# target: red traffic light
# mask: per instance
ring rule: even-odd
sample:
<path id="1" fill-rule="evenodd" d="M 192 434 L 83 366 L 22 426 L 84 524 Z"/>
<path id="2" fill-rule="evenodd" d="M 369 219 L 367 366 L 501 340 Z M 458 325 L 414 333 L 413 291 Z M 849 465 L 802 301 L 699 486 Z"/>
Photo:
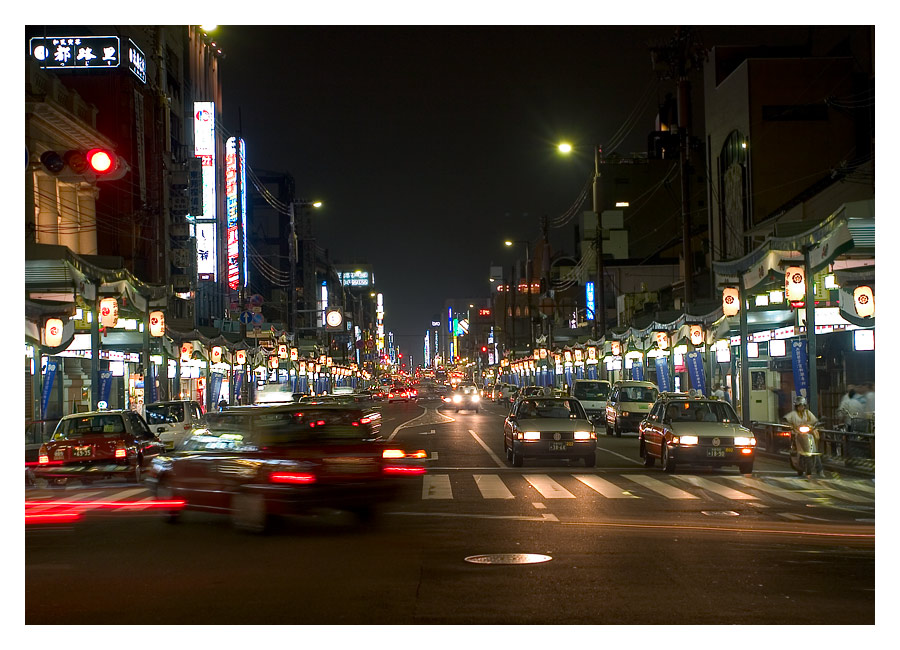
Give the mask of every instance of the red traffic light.
<path id="1" fill-rule="evenodd" d="M 95 147 L 86 151 L 80 150 L 69 150 L 62 154 L 52 150 L 44 152 L 40 155 L 40 160 L 46 171 L 64 178 L 71 179 L 72 175 L 93 177 L 97 180 L 116 180 L 122 177 L 129 169 L 128 165 L 111 150 L 99 147 Z"/>
<path id="2" fill-rule="evenodd" d="M 483 353 L 487 353 L 488 350 L 486 346 L 482 346 L 481 348 L 481 352 Z"/>
<path id="3" fill-rule="evenodd" d="M 99 148 L 95 148 L 88 151 L 85 155 L 88 167 L 97 174 L 106 174 L 112 172 L 115 166 L 115 157 L 112 152 Z"/>

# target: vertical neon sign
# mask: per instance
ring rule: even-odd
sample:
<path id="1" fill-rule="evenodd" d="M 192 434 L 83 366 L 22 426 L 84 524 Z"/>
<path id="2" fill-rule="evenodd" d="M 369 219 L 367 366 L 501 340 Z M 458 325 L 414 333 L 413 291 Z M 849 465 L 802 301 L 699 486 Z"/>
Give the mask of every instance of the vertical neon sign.
<path id="1" fill-rule="evenodd" d="M 247 246 L 246 201 L 245 145 L 243 139 L 232 137 L 226 143 L 225 168 L 225 183 L 227 226 L 226 234 L 228 267 L 228 285 L 233 290 L 237 291 L 242 283 L 245 288 L 248 284 Z M 241 279 L 241 269 L 244 275 Z"/>
<path id="2" fill-rule="evenodd" d="M 202 180 L 202 214 L 192 216 L 193 220 L 202 226 L 204 233 L 202 247 L 198 237 L 198 258 L 197 263 L 198 275 L 205 275 L 216 281 L 217 275 L 216 206 L 215 149 L 215 111 L 213 102 L 194 102 L 194 130 L 195 156 L 201 160 Z"/>

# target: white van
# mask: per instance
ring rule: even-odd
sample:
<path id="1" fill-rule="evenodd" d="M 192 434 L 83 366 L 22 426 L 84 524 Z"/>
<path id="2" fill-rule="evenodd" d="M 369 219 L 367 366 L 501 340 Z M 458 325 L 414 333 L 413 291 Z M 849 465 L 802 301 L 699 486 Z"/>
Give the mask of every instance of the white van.
<path id="1" fill-rule="evenodd" d="M 579 400 L 586 412 L 589 419 L 593 422 L 596 418 L 601 421 L 605 421 L 606 408 L 611 385 L 609 381 L 604 380 L 582 379 L 575 379 L 570 388 L 570 395 Z"/>
<path id="2" fill-rule="evenodd" d="M 191 435 L 191 430 L 201 426 L 202 411 L 198 402 L 187 400 L 157 402 L 144 406 L 144 417 L 151 431 L 155 433 L 160 429 L 166 429 L 157 434 L 168 450 L 174 449 Z"/>

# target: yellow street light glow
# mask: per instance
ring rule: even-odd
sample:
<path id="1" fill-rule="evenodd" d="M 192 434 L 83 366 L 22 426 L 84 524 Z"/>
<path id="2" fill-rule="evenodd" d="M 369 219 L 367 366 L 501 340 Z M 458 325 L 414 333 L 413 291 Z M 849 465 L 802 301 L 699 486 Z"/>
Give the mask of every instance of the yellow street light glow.
<path id="1" fill-rule="evenodd" d="M 513 245 L 513 242 L 509 240 L 505 240 L 507 241 L 504 241 L 504 244 L 509 247 Z"/>
<path id="2" fill-rule="evenodd" d="M 200 25 L 201 29 L 207 33 L 209 33 L 213 31 L 217 28 L 217 25 Z"/>
<path id="3" fill-rule="evenodd" d="M 313 207 L 318 208 L 322 206 L 324 202 L 320 201 L 314 201 L 312 205 Z"/>
<path id="4" fill-rule="evenodd" d="M 626 201 L 619 201 L 621 202 L 616 202 L 615 207 L 630 207 L 630 203 Z"/>
<path id="5" fill-rule="evenodd" d="M 560 143 L 558 146 L 558 150 L 562 153 L 567 154 L 571 152 L 572 148 L 571 144 L 567 143 L 563 142 L 565 143 Z"/>

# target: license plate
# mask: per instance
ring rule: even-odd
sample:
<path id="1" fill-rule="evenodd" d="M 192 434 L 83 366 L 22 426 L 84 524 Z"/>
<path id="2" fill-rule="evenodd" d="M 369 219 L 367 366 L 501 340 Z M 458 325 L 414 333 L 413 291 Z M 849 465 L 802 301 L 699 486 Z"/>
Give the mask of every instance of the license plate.
<path id="1" fill-rule="evenodd" d="M 74 457 L 86 457 L 92 455 L 92 446 L 84 446 L 82 447 L 75 447 L 73 453 Z"/>
<path id="2" fill-rule="evenodd" d="M 568 443 L 564 442 L 549 442 L 549 451 L 566 451 Z"/>
<path id="3" fill-rule="evenodd" d="M 707 450 L 707 457 L 725 457 L 725 449 L 719 448 L 711 448 Z"/>

